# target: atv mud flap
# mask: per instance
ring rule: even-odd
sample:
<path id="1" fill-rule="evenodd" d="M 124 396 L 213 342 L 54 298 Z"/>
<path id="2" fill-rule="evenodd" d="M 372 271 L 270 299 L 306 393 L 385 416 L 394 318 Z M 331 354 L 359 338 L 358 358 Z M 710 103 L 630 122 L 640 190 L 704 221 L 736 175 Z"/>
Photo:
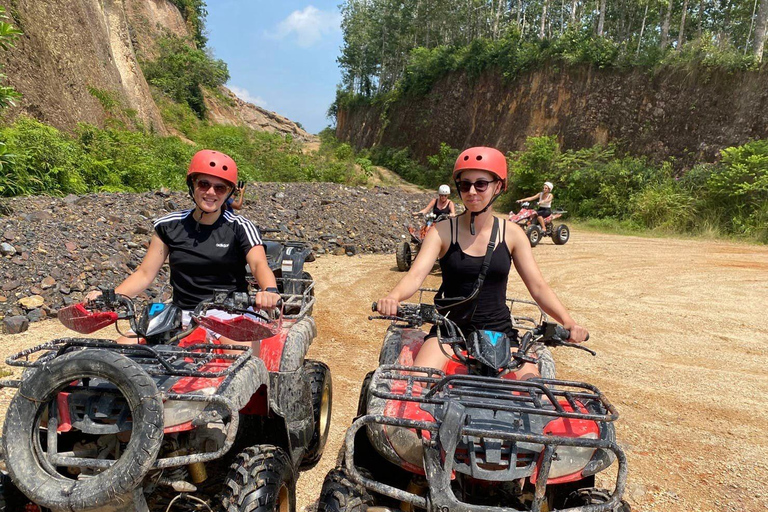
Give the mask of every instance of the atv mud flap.
<path id="1" fill-rule="evenodd" d="M 543 417 L 582 419 L 603 422 L 613 421 L 619 416 L 598 389 L 583 383 L 542 379 L 534 381 L 504 381 L 497 378 L 457 375 L 440 378 L 415 376 L 410 372 L 433 369 L 384 365 L 378 369 L 371 383 L 372 394 L 382 399 L 420 402 L 440 421 L 420 421 L 375 414 L 359 417 L 347 432 L 345 440 L 346 453 L 344 458 L 347 472 L 352 480 L 377 493 L 435 512 L 467 511 L 472 512 L 508 512 L 521 509 L 470 504 L 460 501 L 453 492 L 451 485 L 452 476 L 457 470 L 456 450 L 462 439 L 471 438 L 500 443 L 505 441 L 514 445 L 538 445 L 542 447 L 535 473 L 530 471 L 525 476 L 535 474 L 535 493 L 528 512 L 540 512 L 545 501 L 547 484 L 557 447 L 593 448 L 612 453 L 619 463 L 615 489 L 606 503 L 559 509 L 559 512 L 609 512 L 619 504 L 626 485 L 627 471 L 626 457 L 620 447 L 611 439 L 578 438 L 525 432 L 515 428 L 503 429 L 488 427 L 473 421 L 471 415 L 483 410 L 518 412 Z M 362 427 L 383 425 L 411 429 L 430 434 L 422 436 L 424 467 L 430 491 L 426 498 L 365 477 L 355 466 L 355 436 Z M 564 410 L 558 403 L 564 398 L 573 403 L 575 397 L 600 399 L 604 412 Z M 405 394 L 391 393 L 383 383 L 388 380 L 403 380 L 408 382 Z M 472 471 L 473 477 L 483 480 L 500 480 L 477 466 Z M 413 381 L 419 381 L 430 390 L 420 395 L 412 395 Z M 505 471 L 508 481 L 523 477 L 514 466 Z M 478 385 L 486 387 L 486 392 L 480 391 Z"/>

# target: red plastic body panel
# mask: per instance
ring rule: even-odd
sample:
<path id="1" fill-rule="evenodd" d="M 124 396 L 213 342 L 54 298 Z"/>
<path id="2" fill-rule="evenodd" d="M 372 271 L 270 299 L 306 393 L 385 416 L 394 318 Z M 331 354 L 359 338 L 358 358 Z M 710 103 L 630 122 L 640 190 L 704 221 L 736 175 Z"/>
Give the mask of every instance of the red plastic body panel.
<path id="1" fill-rule="evenodd" d="M 89 334 L 117 322 L 118 314 L 112 311 L 88 311 L 81 302 L 61 309 L 58 313 L 58 318 L 63 325 L 70 329 L 83 334 Z"/>

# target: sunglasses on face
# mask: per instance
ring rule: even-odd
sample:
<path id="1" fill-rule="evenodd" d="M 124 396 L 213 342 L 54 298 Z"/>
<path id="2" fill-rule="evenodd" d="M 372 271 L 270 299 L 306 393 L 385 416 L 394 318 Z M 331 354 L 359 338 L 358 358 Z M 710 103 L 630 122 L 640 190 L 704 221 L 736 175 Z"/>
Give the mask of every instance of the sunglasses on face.
<path id="1" fill-rule="evenodd" d="M 198 190 L 203 192 L 207 192 L 212 186 L 214 191 L 218 195 L 222 195 L 229 192 L 230 188 L 227 184 L 219 183 L 214 184 L 206 180 L 196 180 L 195 185 Z"/>
<path id="2" fill-rule="evenodd" d="M 474 185 L 476 192 L 483 192 L 487 190 L 488 186 L 498 180 L 478 180 L 473 182 L 466 180 L 461 180 L 456 182 L 457 187 L 461 193 L 465 193 L 469 192 Z"/>

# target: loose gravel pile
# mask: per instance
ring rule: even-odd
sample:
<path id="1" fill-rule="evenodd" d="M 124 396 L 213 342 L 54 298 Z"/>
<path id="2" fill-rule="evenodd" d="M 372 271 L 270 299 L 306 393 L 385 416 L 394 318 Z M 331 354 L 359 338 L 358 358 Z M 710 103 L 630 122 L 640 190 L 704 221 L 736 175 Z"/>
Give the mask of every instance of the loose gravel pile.
<path id="1" fill-rule="evenodd" d="M 0 311 L 6 332 L 21 332 L 31 322 L 54 316 L 59 308 L 82 300 L 85 293 L 98 286 L 116 286 L 141 263 L 152 233 L 152 220 L 169 212 L 189 208 L 192 204 L 186 193 L 163 190 L 155 193 L 70 195 L 62 198 L 39 196 L 8 199 L 0 203 Z M 330 253 L 342 256 L 363 253 L 394 253 L 394 246 L 406 232 L 404 225 L 411 221 L 410 212 L 423 208 L 430 199 L 430 195 L 405 192 L 397 188 L 366 188 L 324 183 L 257 183 L 247 187 L 245 207 L 239 212 L 262 228 L 280 229 L 281 233 L 264 235 L 271 238 L 301 240 L 310 243 L 318 254 Z M 169 297 L 167 265 L 141 299 Z"/>

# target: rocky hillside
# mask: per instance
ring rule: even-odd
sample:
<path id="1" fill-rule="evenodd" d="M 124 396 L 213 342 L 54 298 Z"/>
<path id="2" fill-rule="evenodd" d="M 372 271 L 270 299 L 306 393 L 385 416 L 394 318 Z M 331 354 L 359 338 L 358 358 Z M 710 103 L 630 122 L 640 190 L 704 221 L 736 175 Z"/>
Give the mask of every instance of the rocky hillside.
<path id="1" fill-rule="evenodd" d="M 177 8 L 167 0 L 0 0 L 13 24 L 24 32 L 12 50 L 0 52 L 0 61 L 8 78 L 7 82 L 24 95 L 20 104 L 6 114 L 10 119 L 23 113 L 63 130 L 71 131 L 80 121 L 102 127 L 110 115 L 128 122 L 136 121 L 162 135 L 168 132 L 138 63 L 138 56 L 151 59 L 155 54 L 155 40 L 166 34 L 188 37 L 187 27 Z M 226 102 L 226 96 L 235 96 L 225 88 L 223 98 L 209 97 L 206 101 L 217 123 L 244 125 L 260 130 L 291 134 L 301 140 L 314 138 L 285 117 L 239 100 Z M 121 105 L 108 114 L 98 97 L 99 93 L 114 96 Z"/>
<path id="2" fill-rule="evenodd" d="M 84 293 L 97 286 L 116 286 L 140 264 L 151 236 L 152 220 L 169 212 L 189 207 L 191 202 L 183 192 L 132 194 L 99 194 L 58 198 L 43 196 L 9 199 L 0 203 L 0 318 L 16 317 L 15 322 L 35 321 L 54 315 L 61 306 L 82 300 Z M 319 183 L 259 183 L 248 186 L 243 214 L 261 227 L 284 230 L 276 238 L 302 240 L 311 244 L 317 254 L 354 255 L 358 253 L 391 253 L 395 266 L 394 247 L 406 232 L 404 224 L 411 221 L 410 212 L 421 208 L 430 200 L 426 194 L 404 192 L 398 188 L 376 187 L 371 189 Z M 169 290 L 162 290 L 169 280 L 166 266 L 144 297 L 168 297 Z"/>
<path id="3" fill-rule="evenodd" d="M 339 111 L 337 121 L 337 136 L 361 148 L 378 144 L 396 148 L 409 147 L 420 160 L 437 153 L 442 141 L 458 149 L 476 145 L 492 145 L 506 151 L 522 149 L 528 136 L 556 135 L 565 149 L 578 148 L 611 142 L 635 155 L 645 155 L 657 160 L 673 157 L 683 164 L 714 160 L 722 148 L 743 144 L 755 138 L 768 138 L 768 68 L 758 72 L 731 72 L 702 69 L 663 69 L 655 73 L 643 69 L 625 70 L 603 70 L 590 66 L 567 67 L 552 65 L 523 74 L 511 82 L 489 71 L 474 81 L 461 74 L 449 75 L 437 82 L 429 93 L 422 97 L 404 97 L 393 103 L 382 102 L 372 107 L 361 106 Z"/>

